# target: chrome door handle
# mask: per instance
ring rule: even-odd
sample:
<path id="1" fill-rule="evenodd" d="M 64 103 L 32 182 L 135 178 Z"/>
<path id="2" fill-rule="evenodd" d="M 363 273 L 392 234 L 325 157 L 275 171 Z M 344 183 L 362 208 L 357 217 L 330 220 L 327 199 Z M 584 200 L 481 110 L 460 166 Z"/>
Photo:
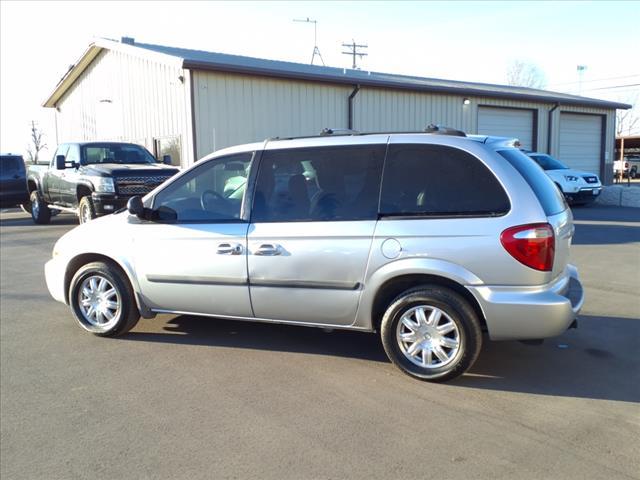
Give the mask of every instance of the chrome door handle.
<path id="1" fill-rule="evenodd" d="M 241 244 L 220 243 L 217 247 L 216 253 L 223 255 L 237 255 L 241 254 L 243 250 Z"/>
<path id="2" fill-rule="evenodd" d="M 255 252 L 255 255 L 270 256 L 281 255 L 281 250 L 278 244 L 261 244 Z"/>

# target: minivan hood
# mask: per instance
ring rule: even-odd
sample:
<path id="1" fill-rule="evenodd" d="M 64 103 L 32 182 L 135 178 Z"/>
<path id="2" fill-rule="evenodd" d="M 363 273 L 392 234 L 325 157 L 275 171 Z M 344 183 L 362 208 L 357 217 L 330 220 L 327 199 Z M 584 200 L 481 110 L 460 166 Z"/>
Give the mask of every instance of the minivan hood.
<path id="1" fill-rule="evenodd" d="M 132 164 L 102 163 L 100 164 L 90 164 L 83 167 L 86 173 L 96 175 L 109 176 L 121 174 L 127 175 L 136 173 L 161 174 L 171 175 L 179 172 L 178 168 L 162 164 Z"/>

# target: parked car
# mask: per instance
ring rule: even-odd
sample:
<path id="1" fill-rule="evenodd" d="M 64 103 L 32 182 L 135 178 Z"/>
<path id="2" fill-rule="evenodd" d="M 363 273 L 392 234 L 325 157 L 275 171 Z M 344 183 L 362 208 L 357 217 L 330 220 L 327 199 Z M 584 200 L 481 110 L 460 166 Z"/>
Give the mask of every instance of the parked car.
<path id="1" fill-rule="evenodd" d="M 614 177 L 618 179 L 625 178 L 630 178 L 634 179 L 639 175 L 638 171 L 640 167 L 640 157 L 636 156 L 623 157 L 625 158 L 622 160 L 618 160 L 614 161 Z"/>
<path id="2" fill-rule="evenodd" d="M 547 154 L 534 152 L 527 152 L 527 155 L 533 159 L 544 169 L 546 173 L 554 182 L 563 194 L 569 203 L 573 205 L 584 205 L 593 202 L 600 194 L 602 190 L 602 185 L 597 174 L 572 169 L 553 157 Z"/>
<path id="3" fill-rule="evenodd" d="M 135 144 L 114 142 L 61 143 L 48 165 L 36 164 L 28 166 L 28 186 L 30 198 L 30 212 L 35 223 L 44 224 L 49 222 L 52 210 L 68 211 L 78 215 L 80 223 L 84 223 L 99 216 L 112 213 L 124 207 L 129 198 L 135 195 L 144 195 L 178 172 L 177 168 L 159 163 L 144 147 Z M 165 158 L 164 163 L 171 164 L 171 158 Z"/>
<path id="4" fill-rule="evenodd" d="M 25 165 L 22 156 L 9 153 L 0 155 L 0 207 L 4 208 L 17 206 L 27 201 L 28 195 Z"/>
<path id="5" fill-rule="evenodd" d="M 275 140 L 229 148 L 208 156 L 143 197 L 131 197 L 126 211 L 84 224 L 61 237 L 45 269 L 47 285 L 53 298 L 68 305 L 81 328 L 100 336 L 122 335 L 135 326 L 140 316 L 150 318 L 159 313 L 185 314 L 380 333 L 387 356 L 406 374 L 429 381 L 444 381 L 462 374 L 477 360 L 485 330 L 491 340 L 538 339 L 559 335 L 572 325 L 585 299 L 576 268 L 568 263 L 573 227 L 571 210 L 549 177 L 511 143 L 489 137 L 467 137 L 462 133 L 436 129 L 434 133 L 349 135 Z"/>

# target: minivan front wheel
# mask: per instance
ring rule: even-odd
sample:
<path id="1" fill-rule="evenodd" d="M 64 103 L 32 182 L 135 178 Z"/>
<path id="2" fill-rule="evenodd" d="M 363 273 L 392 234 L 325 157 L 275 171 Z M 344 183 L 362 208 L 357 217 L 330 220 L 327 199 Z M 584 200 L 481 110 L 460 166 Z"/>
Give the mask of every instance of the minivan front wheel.
<path id="1" fill-rule="evenodd" d="M 387 309 L 381 323 L 381 335 L 384 348 L 390 360 L 404 372 L 416 378 L 429 381 L 445 381 L 461 375 L 470 368 L 479 354 L 482 342 L 482 334 L 479 320 L 474 310 L 465 299 L 455 292 L 447 288 L 433 285 L 420 287 L 406 291 L 395 299 Z"/>
<path id="2" fill-rule="evenodd" d="M 80 268 L 72 278 L 69 294 L 69 302 L 73 313 L 80 326 L 90 332 L 100 336 L 115 336 L 125 334 L 136 325 L 140 316 L 135 301 L 133 292 L 128 280 L 122 271 L 110 263 L 100 262 L 92 262 Z"/>

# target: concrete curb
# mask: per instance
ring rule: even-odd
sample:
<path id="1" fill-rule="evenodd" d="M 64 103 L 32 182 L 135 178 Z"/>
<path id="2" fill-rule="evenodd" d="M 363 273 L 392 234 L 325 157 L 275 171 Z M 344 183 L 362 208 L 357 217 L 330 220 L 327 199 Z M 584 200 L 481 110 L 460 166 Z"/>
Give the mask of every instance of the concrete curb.
<path id="1" fill-rule="evenodd" d="M 618 185 L 614 185 L 610 186 L 605 186 L 596 201 L 597 204 L 606 205 L 632 207 L 640 208 L 640 187 L 636 186 Z"/>

